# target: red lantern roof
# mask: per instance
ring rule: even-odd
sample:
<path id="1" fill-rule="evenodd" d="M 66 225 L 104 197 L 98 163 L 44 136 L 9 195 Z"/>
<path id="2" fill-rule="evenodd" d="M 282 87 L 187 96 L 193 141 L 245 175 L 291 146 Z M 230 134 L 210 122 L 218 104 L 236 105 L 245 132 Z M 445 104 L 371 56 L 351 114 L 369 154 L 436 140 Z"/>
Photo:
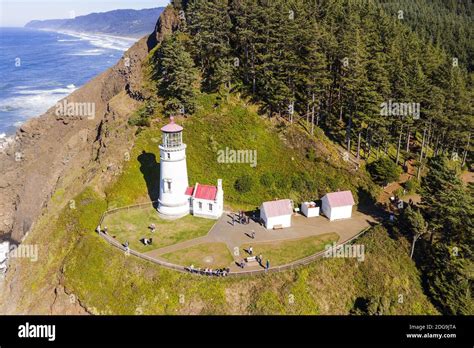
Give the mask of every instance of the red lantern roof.
<path id="1" fill-rule="evenodd" d="M 175 123 L 174 118 L 172 115 L 170 118 L 170 123 L 161 128 L 162 133 L 163 132 L 172 133 L 179 132 L 183 130 L 183 127 Z"/>

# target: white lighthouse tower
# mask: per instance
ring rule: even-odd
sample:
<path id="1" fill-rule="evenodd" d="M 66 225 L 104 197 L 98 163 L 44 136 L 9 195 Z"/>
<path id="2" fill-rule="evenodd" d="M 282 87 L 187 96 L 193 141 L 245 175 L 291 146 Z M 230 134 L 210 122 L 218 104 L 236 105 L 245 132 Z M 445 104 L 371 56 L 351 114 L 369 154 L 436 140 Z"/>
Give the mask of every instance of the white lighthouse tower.
<path id="1" fill-rule="evenodd" d="M 183 127 L 176 124 L 173 117 L 170 117 L 170 123 L 162 128 L 162 143 L 159 147 L 160 151 L 160 190 L 158 206 L 158 211 L 163 217 L 174 218 L 178 218 L 189 214 L 190 210 L 190 205 L 189 196 L 185 195 L 188 187 L 188 180 L 186 158 L 186 145 L 182 141 L 182 135 Z"/>

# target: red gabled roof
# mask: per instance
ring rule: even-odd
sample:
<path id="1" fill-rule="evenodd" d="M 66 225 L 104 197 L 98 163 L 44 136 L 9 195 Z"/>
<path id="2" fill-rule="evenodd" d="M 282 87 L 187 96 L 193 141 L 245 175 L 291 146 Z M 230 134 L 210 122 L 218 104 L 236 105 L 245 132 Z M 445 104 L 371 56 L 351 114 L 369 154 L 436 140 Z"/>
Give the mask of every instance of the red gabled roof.
<path id="1" fill-rule="evenodd" d="M 198 199 L 211 200 L 215 200 L 217 195 L 217 186 L 196 184 L 196 190 L 194 190 L 194 194 L 193 197 Z"/>
<path id="2" fill-rule="evenodd" d="M 185 195 L 190 196 L 192 196 L 194 191 L 194 187 L 187 187 L 186 192 L 185 190 Z"/>
<path id="3" fill-rule="evenodd" d="M 290 200 L 288 199 L 284 199 L 282 200 L 281 200 L 265 202 L 262 204 L 263 208 L 265 211 L 265 215 L 268 217 L 272 217 L 284 215 L 291 215 L 293 211 L 292 205 Z"/>
<path id="4" fill-rule="evenodd" d="M 351 205 L 351 206 L 355 204 L 351 191 L 343 191 L 339 192 L 335 192 L 329 193 L 326 195 L 328 200 L 329 205 L 332 207 L 338 207 Z"/>

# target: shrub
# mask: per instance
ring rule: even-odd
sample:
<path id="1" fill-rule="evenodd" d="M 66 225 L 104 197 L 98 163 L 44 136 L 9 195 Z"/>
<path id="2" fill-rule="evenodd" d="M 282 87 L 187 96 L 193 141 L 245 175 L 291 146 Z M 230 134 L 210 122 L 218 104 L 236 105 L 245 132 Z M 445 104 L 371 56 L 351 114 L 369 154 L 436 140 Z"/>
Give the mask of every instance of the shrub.
<path id="1" fill-rule="evenodd" d="M 237 191 L 241 193 L 245 193 L 250 191 L 252 187 L 252 178 L 250 175 L 246 174 L 237 179 L 235 182 L 234 187 Z"/>
<path id="2" fill-rule="evenodd" d="M 305 182 L 303 178 L 301 173 L 297 174 L 294 174 L 292 177 L 291 182 L 291 186 L 293 190 L 297 191 L 301 191 L 305 186 Z"/>
<path id="3" fill-rule="evenodd" d="M 289 180 L 288 177 L 280 173 L 275 173 L 274 176 L 274 181 L 277 188 L 278 189 L 282 190 L 286 190 L 287 189 L 289 184 Z"/>
<path id="4" fill-rule="evenodd" d="M 414 179 L 412 179 L 404 183 L 404 187 L 409 194 L 411 194 L 416 193 L 419 187 L 419 183 L 418 180 Z"/>
<path id="5" fill-rule="evenodd" d="M 316 161 L 316 152 L 314 148 L 312 147 L 310 147 L 307 151 L 306 158 L 307 156 L 307 159 L 313 162 Z"/>
<path id="6" fill-rule="evenodd" d="M 262 174 L 260 178 L 260 183 L 264 186 L 269 188 L 273 185 L 274 181 L 274 178 L 272 174 L 273 173 L 267 172 L 263 174 Z"/>
<path id="7" fill-rule="evenodd" d="M 404 192 L 403 188 L 399 188 L 392 193 L 397 197 L 402 197 L 404 196 Z"/>
<path id="8" fill-rule="evenodd" d="M 150 117 L 154 114 L 156 107 L 156 103 L 152 100 L 148 100 L 140 109 L 135 112 L 133 116 L 129 119 L 128 123 L 133 126 L 146 127 L 150 127 Z"/>
<path id="9" fill-rule="evenodd" d="M 390 182 L 397 181 L 401 173 L 400 167 L 394 163 L 390 158 L 385 157 L 377 160 L 368 165 L 367 168 L 373 179 L 377 183 L 381 185 L 385 185 Z"/>

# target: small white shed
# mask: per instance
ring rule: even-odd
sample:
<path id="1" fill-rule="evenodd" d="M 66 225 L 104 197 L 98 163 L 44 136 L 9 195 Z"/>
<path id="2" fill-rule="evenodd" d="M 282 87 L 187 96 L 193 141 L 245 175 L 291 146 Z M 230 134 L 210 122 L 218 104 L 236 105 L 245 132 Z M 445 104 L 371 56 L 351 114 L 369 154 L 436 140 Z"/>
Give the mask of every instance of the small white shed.
<path id="1" fill-rule="evenodd" d="M 315 217 L 319 216 L 319 213 L 320 209 L 315 202 L 303 202 L 301 205 L 301 212 L 307 217 Z"/>
<path id="2" fill-rule="evenodd" d="M 322 211 L 327 218 L 331 221 L 342 219 L 346 219 L 351 218 L 352 214 L 352 208 L 355 203 L 351 191 L 343 191 L 339 192 L 335 192 L 326 194 L 322 199 Z"/>
<path id="3" fill-rule="evenodd" d="M 292 201 L 288 199 L 279 200 L 266 202 L 262 203 L 260 210 L 260 217 L 262 221 L 267 229 L 271 229 L 284 228 L 291 227 L 291 218 L 293 211 Z"/>

